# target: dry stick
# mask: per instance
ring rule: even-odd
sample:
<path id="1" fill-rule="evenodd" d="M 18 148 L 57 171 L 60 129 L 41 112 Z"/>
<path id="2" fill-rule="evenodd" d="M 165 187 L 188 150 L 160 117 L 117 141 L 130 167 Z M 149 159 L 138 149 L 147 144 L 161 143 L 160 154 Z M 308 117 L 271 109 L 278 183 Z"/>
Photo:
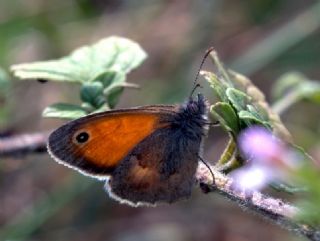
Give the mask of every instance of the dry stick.
<path id="1" fill-rule="evenodd" d="M 6 157 L 13 156 L 22 155 L 30 153 L 45 153 L 46 151 L 46 143 L 50 132 L 46 131 L 48 132 L 42 132 L 30 134 L 24 134 L 0 138 L 0 157 Z"/>
<path id="2" fill-rule="evenodd" d="M 197 181 L 201 184 L 203 190 L 207 192 L 216 192 L 225 197 L 229 200 L 238 204 L 242 208 L 256 214 L 290 231 L 308 238 L 309 240 L 316 241 L 320 241 L 320 231 L 308 225 L 294 221 L 293 217 L 296 215 L 299 209 L 279 199 L 278 199 L 264 195 L 259 192 L 246 193 L 246 192 L 237 190 L 233 186 L 233 180 L 228 176 L 224 175 L 211 167 L 214 175 L 215 182 L 212 185 L 212 175 L 210 171 L 203 163 L 199 163 L 199 167 L 196 176 Z M 41 153 L 46 151 L 46 144 L 49 132 L 41 132 L 43 133 L 26 134 L 3 138 L 0 138 L 0 157 L 4 157 L 13 156 L 31 153 Z"/>
<path id="3" fill-rule="evenodd" d="M 313 241 L 320 241 L 320 231 L 311 226 L 294 220 L 294 216 L 299 212 L 298 208 L 279 199 L 265 195 L 259 192 L 255 191 L 248 193 L 242 190 L 238 190 L 235 186 L 232 179 L 228 176 L 225 175 L 211 167 L 214 174 L 215 181 L 213 185 L 212 176 L 208 168 L 201 163 L 199 163 L 199 167 L 196 176 L 197 181 L 200 183 L 200 186 L 204 192 L 216 192 L 229 200 L 238 204 L 243 209 L 259 216 L 289 231 L 305 237 Z"/>

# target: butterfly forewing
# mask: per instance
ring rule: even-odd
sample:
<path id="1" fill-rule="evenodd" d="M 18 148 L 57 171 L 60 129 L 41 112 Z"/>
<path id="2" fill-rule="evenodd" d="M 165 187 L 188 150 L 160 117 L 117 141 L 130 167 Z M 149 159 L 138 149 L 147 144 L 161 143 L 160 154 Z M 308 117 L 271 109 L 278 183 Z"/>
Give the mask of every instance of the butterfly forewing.
<path id="1" fill-rule="evenodd" d="M 141 141 L 164 124 L 159 123 L 160 117 L 164 117 L 173 110 L 172 106 L 166 107 L 160 106 L 158 107 L 152 106 L 145 108 L 135 108 L 124 110 L 112 111 L 90 115 L 70 122 L 59 128 L 52 133 L 49 138 L 48 147 L 49 153 L 59 162 L 87 174 L 95 176 L 101 176 L 112 173 L 114 169 L 129 152 Z"/>

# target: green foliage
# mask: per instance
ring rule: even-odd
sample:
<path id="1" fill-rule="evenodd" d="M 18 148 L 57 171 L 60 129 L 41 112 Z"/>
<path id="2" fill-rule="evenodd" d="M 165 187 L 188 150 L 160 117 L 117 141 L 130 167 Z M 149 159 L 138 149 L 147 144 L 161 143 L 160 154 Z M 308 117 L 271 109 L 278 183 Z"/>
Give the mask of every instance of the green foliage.
<path id="1" fill-rule="evenodd" d="M 277 101 L 274 105 L 275 110 L 280 113 L 287 109 L 291 106 L 297 102 L 301 100 L 307 100 L 320 105 L 320 85 L 319 81 L 310 80 L 302 74 L 298 72 L 290 72 L 283 75 L 278 79 L 273 87 L 272 93 L 273 97 Z"/>
<path id="2" fill-rule="evenodd" d="M 7 74 L 1 67 L 0 70 L 0 92 L 1 94 L 5 94 L 8 88 L 9 84 L 9 79 Z"/>
<path id="3" fill-rule="evenodd" d="M 273 95 L 274 99 L 286 98 L 284 97 L 293 94 L 297 97 L 296 101 L 303 99 L 309 100 L 314 102 L 320 105 L 320 85 L 319 81 L 314 81 L 310 80 L 302 74 L 298 72 L 290 72 L 281 76 L 276 82 L 273 86 Z"/>
<path id="4" fill-rule="evenodd" d="M 79 118 L 85 116 L 87 113 L 87 111 L 83 108 L 77 105 L 70 104 L 64 103 L 55 103 L 57 104 L 53 104 L 46 108 L 45 109 L 43 112 L 43 116 L 48 117 L 56 118 L 73 119 Z"/>
<path id="5" fill-rule="evenodd" d="M 8 93 L 10 90 L 10 83 L 9 78 L 6 72 L 0 67 L 0 124 L 1 124 L 6 121 L 8 113 L 8 105 L 1 106 L 4 104 L 8 104 L 6 103 L 7 101 Z"/>
<path id="6" fill-rule="evenodd" d="M 265 100 L 265 97 L 261 91 L 247 78 L 240 74 L 230 70 L 226 70 L 220 61 L 217 53 L 213 52 L 211 56 L 220 73 L 221 77 L 217 77 L 214 73 L 203 71 L 201 73 L 207 80 L 212 88 L 215 95 L 218 99 L 218 102 L 211 106 L 210 111 L 213 117 L 218 120 L 223 129 L 229 133 L 230 137 L 229 143 L 216 164 L 216 168 L 226 173 L 242 166 L 244 162 L 237 147 L 237 137 L 241 131 L 250 126 L 255 125 L 260 125 L 272 131 L 277 136 L 291 143 L 291 136 L 281 121 L 279 116 L 275 113 L 274 113 Z"/>
<path id="7" fill-rule="evenodd" d="M 298 187 L 277 182 L 270 183 L 272 187 L 279 191 L 284 191 L 291 194 L 303 191 L 304 195 L 297 204 L 302 210 L 297 218 L 318 225 L 320 224 L 320 184 L 319 180 L 320 172 L 319 164 L 315 166 L 310 156 L 300 147 L 294 144 L 290 134 L 281 121 L 278 113 L 300 100 L 308 100 L 314 103 L 320 104 L 320 86 L 319 82 L 310 80 L 300 73 L 295 72 L 291 72 L 282 76 L 273 87 L 273 97 L 278 100 L 272 109 L 266 101 L 262 92 L 256 87 L 252 83 L 248 78 L 231 70 L 226 70 L 215 52 L 212 57 L 222 77 L 218 78 L 215 74 L 208 72 L 201 72 L 208 81 L 219 101 L 211 106 L 210 111 L 214 118 L 218 120 L 220 124 L 231 136 L 229 142 L 216 166 L 218 168 L 226 173 L 235 169 L 241 166 L 241 158 L 237 149 L 237 135 L 244 129 L 252 125 L 260 125 L 272 131 L 277 136 L 288 143 L 290 147 L 294 149 L 303 165 L 291 169 L 293 179 Z"/>
<path id="8" fill-rule="evenodd" d="M 70 55 L 57 60 L 53 60 L 15 65 L 11 67 L 14 75 L 21 79 L 43 79 L 52 81 L 69 82 L 76 83 L 81 85 L 80 98 L 82 102 L 81 106 L 66 104 L 64 103 L 54 104 L 46 108 L 43 113 L 43 117 L 53 117 L 70 119 L 74 119 L 85 115 L 94 112 L 107 110 L 114 107 L 117 102 L 120 95 L 125 87 L 137 87 L 134 85 L 126 82 L 126 75 L 132 70 L 140 65 L 146 57 L 146 54 L 137 43 L 127 39 L 118 37 L 111 37 L 101 40 L 94 45 L 81 47 L 72 52 Z"/>
<path id="9" fill-rule="evenodd" d="M 317 166 L 312 165 L 315 163 L 311 163 L 310 160 L 306 160 L 296 171 L 294 176 L 297 182 L 302 186 L 306 187 L 307 191 L 303 197 L 298 200 L 297 204 L 303 212 L 300 212 L 296 218 L 302 220 L 307 220 L 310 224 L 314 224 L 319 225 L 320 223 L 320 205 L 319 207 L 320 199 L 320 183 L 319 179 L 320 175 L 320 169 L 319 162 Z"/>
<path id="10" fill-rule="evenodd" d="M 223 102 L 218 102 L 211 106 L 210 110 L 213 116 L 218 120 L 220 124 L 225 130 L 229 132 L 233 132 L 238 135 L 239 130 L 239 126 L 238 117 L 236 113 L 230 104 Z"/>
<path id="11" fill-rule="evenodd" d="M 310 156 L 305 156 L 305 159 L 299 167 L 295 169 L 292 175 L 297 183 L 307 190 L 302 197 L 300 197 L 297 203 L 301 211 L 297 217 L 297 219 L 307 221 L 311 224 L 320 225 L 320 179 L 319 181 L 320 171 L 319 160 L 312 160 Z M 274 109 L 281 113 L 299 101 L 304 100 L 310 101 L 315 104 L 320 104 L 320 85 L 318 81 L 311 80 L 299 72 L 290 72 L 281 76 L 276 82 L 272 90 L 273 98 L 277 100 L 274 105 Z M 301 149 L 299 153 L 305 154 Z"/>
<path id="12" fill-rule="evenodd" d="M 56 103 L 49 106 L 43 111 L 43 116 L 48 117 L 71 119 L 76 119 L 84 116 L 90 113 L 107 110 L 114 107 L 125 87 L 137 87 L 136 85 L 126 82 L 126 75 L 132 70 L 140 65 L 146 57 L 146 53 L 137 44 L 130 40 L 117 37 L 110 37 L 102 40 L 91 46 L 82 47 L 72 52 L 70 56 L 64 57 L 59 60 L 30 63 L 12 66 L 12 70 L 15 76 L 21 79 L 43 79 L 51 81 L 70 82 L 81 85 L 79 96 L 82 102 L 81 106 L 68 103 Z M 93 182 L 86 182 L 78 188 L 81 177 L 77 175 L 73 180 L 69 181 L 65 187 L 53 192 L 53 196 L 47 197 L 35 204 L 40 213 L 35 214 L 23 214 L 18 218 L 21 222 L 16 222 L 14 225 L 8 224 L 0 233 L 1 240 L 9 237 L 14 239 L 28 236 L 57 211 L 80 194 L 92 186 Z M 4 71 L 0 67 L 0 96 L 7 93 L 8 78 Z M 24 215 L 28 217 L 26 220 Z"/>
<path id="13" fill-rule="evenodd" d="M 213 90 L 219 102 L 211 107 L 211 113 L 220 123 L 222 127 L 230 133 L 233 137 L 237 137 L 240 131 L 252 125 L 261 125 L 268 129 L 272 130 L 274 134 L 289 142 L 291 141 L 290 135 L 280 120 L 279 116 L 273 112 L 265 100 L 263 93 L 256 87 L 252 83 L 249 79 L 233 71 L 224 69 L 224 68 L 216 53 L 214 53 L 212 58 L 217 65 L 220 72 L 223 73 L 223 78 L 218 78 L 214 73 L 202 71 L 201 74 L 206 78 Z M 224 80 L 228 78 L 228 82 Z"/>

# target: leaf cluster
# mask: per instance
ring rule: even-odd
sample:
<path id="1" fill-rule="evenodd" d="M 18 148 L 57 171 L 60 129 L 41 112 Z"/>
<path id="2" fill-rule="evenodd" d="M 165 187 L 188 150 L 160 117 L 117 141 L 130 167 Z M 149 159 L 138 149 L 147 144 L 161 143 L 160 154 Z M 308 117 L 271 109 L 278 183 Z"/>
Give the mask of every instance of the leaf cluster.
<path id="1" fill-rule="evenodd" d="M 54 60 L 13 65 L 11 69 L 14 75 L 20 79 L 33 79 L 75 83 L 81 86 L 79 96 L 81 100 L 81 105 L 76 105 L 68 103 L 56 103 L 47 107 L 43 112 L 43 117 L 52 117 L 70 119 L 75 119 L 86 115 L 90 113 L 104 111 L 114 107 L 125 87 L 137 87 L 136 85 L 126 82 L 126 75 L 141 64 L 147 55 L 138 44 L 128 39 L 117 37 L 110 37 L 101 40 L 95 44 L 81 47 L 75 50 L 69 55 L 60 59 Z"/>
<path id="2" fill-rule="evenodd" d="M 281 121 L 279 116 L 272 109 L 267 102 L 263 93 L 246 77 L 234 71 L 225 69 L 219 59 L 216 53 L 212 53 L 213 62 L 218 66 L 218 71 L 222 74 L 219 76 L 212 72 L 202 71 L 201 73 L 209 83 L 212 88 L 214 95 L 218 98 L 218 102 L 211 106 L 211 113 L 219 122 L 223 128 L 231 134 L 233 138 L 236 138 L 241 131 L 252 125 L 260 125 L 271 131 L 280 138 L 288 142 L 292 141 L 291 136 L 289 132 Z"/>

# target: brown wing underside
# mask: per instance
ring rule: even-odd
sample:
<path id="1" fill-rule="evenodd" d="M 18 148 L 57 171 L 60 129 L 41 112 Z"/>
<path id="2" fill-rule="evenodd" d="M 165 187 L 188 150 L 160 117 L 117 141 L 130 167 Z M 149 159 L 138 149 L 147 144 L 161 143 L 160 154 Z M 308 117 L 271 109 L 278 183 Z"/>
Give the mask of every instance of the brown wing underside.
<path id="1" fill-rule="evenodd" d="M 139 144 L 122 162 L 115 170 L 106 186 L 111 196 L 118 200 L 135 206 L 142 204 L 153 204 L 159 202 L 172 202 L 189 197 L 191 193 L 191 189 L 194 183 L 194 178 L 198 162 L 198 152 L 200 147 L 200 143 L 184 139 L 175 139 L 171 129 L 159 129 Z M 186 142 L 182 149 L 180 148 L 182 142 Z"/>

